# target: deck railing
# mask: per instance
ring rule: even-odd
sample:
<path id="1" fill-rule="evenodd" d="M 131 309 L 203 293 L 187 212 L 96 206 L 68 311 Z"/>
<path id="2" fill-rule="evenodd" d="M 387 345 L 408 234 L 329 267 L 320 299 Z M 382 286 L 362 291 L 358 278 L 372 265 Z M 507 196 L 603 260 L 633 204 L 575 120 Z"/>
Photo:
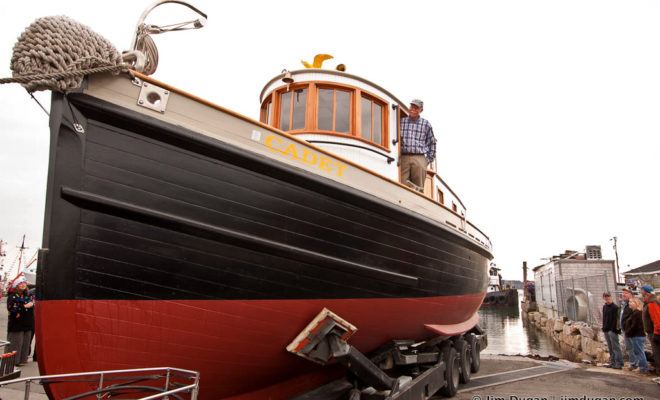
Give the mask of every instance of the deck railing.
<path id="1" fill-rule="evenodd" d="M 90 389 L 68 398 L 72 400 L 95 397 L 99 400 L 103 398 L 126 398 L 122 395 L 129 395 L 131 399 L 150 400 L 168 398 L 180 400 L 188 399 L 193 400 L 197 399 L 199 383 L 199 373 L 194 371 L 168 367 L 102 371 L 40 376 L 23 378 L 0 382 L 0 387 L 21 383 L 25 385 L 25 400 L 29 400 L 30 390 L 32 384 L 49 385 L 52 389 L 53 385 L 77 385 L 81 388 Z M 136 396 L 138 393 L 147 395 L 143 397 Z"/>

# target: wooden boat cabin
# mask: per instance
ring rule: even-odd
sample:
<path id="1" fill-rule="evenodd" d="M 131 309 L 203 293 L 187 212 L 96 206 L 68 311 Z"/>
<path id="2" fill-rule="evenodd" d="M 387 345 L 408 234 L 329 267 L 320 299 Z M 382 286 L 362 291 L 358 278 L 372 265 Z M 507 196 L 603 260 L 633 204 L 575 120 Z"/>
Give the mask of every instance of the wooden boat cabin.
<path id="1" fill-rule="evenodd" d="M 383 88 L 363 78 L 340 71 L 321 69 L 304 69 L 280 74 L 267 83 L 260 96 L 261 106 L 260 121 L 286 132 L 366 168 L 393 181 L 400 182 L 399 149 L 399 120 L 408 115 L 407 105 Z M 437 173 L 437 161 L 428 168 L 424 194 L 464 218 L 466 210 L 461 200 L 441 178 Z M 291 155 L 300 158 L 306 155 L 291 153 Z"/>

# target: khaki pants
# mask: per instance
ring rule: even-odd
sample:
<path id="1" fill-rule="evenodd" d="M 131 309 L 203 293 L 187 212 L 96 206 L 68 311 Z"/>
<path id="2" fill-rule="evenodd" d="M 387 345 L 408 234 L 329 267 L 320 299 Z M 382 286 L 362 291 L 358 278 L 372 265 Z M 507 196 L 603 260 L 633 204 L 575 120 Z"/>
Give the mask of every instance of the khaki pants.
<path id="1" fill-rule="evenodd" d="M 411 155 L 405 154 L 401 156 L 401 181 L 404 185 L 408 179 L 409 180 L 416 185 L 424 189 L 424 185 L 428 163 L 424 155 Z"/>

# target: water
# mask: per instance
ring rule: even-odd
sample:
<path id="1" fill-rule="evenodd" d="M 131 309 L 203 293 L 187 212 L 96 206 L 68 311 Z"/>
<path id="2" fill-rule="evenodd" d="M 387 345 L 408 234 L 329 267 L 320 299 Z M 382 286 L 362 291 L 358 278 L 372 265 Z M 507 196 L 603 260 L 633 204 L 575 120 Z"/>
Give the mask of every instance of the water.
<path id="1" fill-rule="evenodd" d="M 527 326 L 527 323 L 523 324 L 519 306 L 509 307 L 500 307 L 494 306 L 480 309 L 478 313 L 480 317 L 479 325 L 485 330 L 488 336 L 488 346 L 482 353 L 487 354 L 526 355 L 538 355 L 544 357 L 551 355 L 559 357 L 562 353 L 560 348 L 556 345 L 552 339 L 548 337 L 541 331 L 532 326 Z"/>

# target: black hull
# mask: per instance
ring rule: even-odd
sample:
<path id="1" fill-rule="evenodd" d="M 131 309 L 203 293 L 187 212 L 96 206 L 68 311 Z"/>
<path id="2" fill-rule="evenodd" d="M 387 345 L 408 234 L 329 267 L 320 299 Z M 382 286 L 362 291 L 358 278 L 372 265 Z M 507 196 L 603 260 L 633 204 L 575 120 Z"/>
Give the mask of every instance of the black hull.
<path id="1" fill-rule="evenodd" d="M 490 252 L 445 226 L 347 186 L 165 122 L 83 94 L 53 95 L 51 120 L 52 134 L 44 248 L 39 267 L 39 289 L 42 300 L 97 299 L 142 299 L 146 300 L 193 299 L 251 300 L 266 299 L 421 298 L 427 297 L 472 295 L 485 292 Z M 85 127 L 84 134 L 70 128 L 74 120 Z"/>

